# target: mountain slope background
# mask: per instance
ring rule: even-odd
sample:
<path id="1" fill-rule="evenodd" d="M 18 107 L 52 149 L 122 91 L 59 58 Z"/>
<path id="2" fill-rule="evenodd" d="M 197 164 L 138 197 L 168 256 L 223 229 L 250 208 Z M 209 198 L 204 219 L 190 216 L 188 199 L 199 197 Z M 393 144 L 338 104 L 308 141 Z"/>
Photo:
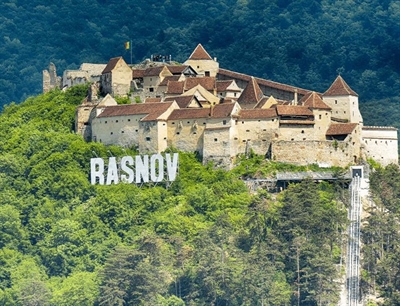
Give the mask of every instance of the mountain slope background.
<path id="1" fill-rule="evenodd" d="M 41 92 L 42 70 L 47 68 L 50 61 L 54 62 L 60 75 L 64 69 L 77 69 L 82 62 L 105 63 L 112 57 L 122 55 L 129 64 L 131 51 L 124 50 L 124 42 L 132 40 L 133 61 L 137 62 L 156 54 L 171 55 L 174 60 L 181 62 L 187 59 L 197 44 L 202 43 L 210 54 L 218 59 L 221 67 L 283 83 L 324 92 L 339 73 L 360 96 L 360 102 L 366 124 L 372 124 L 400 126 L 397 119 L 400 87 L 400 4 L 396 1 L 362 1 L 348 0 L 332 1 L 238 0 L 196 1 L 180 0 L 160 1 L 156 0 L 144 1 L 112 0 L 84 1 L 70 0 L 52 4 L 42 0 L 14 0 L 0 3 L 0 105 L 8 104 L 12 101 L 18 102 Z"/>

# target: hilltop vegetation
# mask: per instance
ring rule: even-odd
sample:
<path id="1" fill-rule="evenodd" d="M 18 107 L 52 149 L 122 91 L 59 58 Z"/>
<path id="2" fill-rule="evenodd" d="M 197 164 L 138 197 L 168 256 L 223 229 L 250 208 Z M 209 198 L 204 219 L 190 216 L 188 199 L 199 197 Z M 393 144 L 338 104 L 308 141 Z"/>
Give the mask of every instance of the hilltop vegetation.
<path id="1" fill-rule="evenodd" d="M 365 124 L 373 124 L 376 120 L 382 125 L 394 125 L 399 127 L 398 116 L 387 117 L 390 113 L 398 114 L 400 85 L 399 62 L 400 8 L 398 2 L 392 0 L 378 1 L 339 0 L 335 1 L 287 1 L 283 0 L 263 1 L 258 0 L 238 1 L 221 0 L 217 1 L 158 1 L 99 0 L 95 1 L 64 1 L 62 6 L 38 0 L 13 0 L 0 3 L 2 43 L 0 50 L 0 105 L 23 101 L 30 95 L 41 92 L 42 70 L 47 68 L 50 61 L 55 63 L 60 74 L 64 69 L 77 69 L 82 62 L 105 63 L 112 57 L 122 55 L 129 64 L 130 52 L 124 49 L 124 42 L 132 40 L 134 62 L 149 58 L 151 54 L 167 54 L 180 63 L 187 59 L 196 45 L 201 42 L 211 55 L 217 57 L 221 67 L 240 72 L 322 92 L 326 90 L 340 72 L 351 87 L 360 95 L 361 109 L 376 116 L 365 116 Z M 365 100 L 372 102 L 364 107 Z"/>
<path id="2" fill-rule="evenodd" d="M 117 147 L 106 147 L 99 143 L 85 143 L 72 129 L 75 108 L 85 96 L 87 87 L 77 86 L 65 92 L 55 91 L 28 99 L 19 105 L 12 104 L 6 107 L 0 117 L 0 258 L 0 305 L 286 305 L 319 305 L 336 302 L 338 295 L 338 284 L 333 282 L 341 272 L 340 266 L 346 222 L 346 212 L 340 187 L 308 181 L 293 186 L 276 197 L 262 191 L 255 195 L 250 195 L 242 181 L 236 179 L 239 173 L 215 170 L 210 166 L 203 166 L 192 153 L 180 153 L 180 166 L 178 179 L 170 187 L 123 184 L 107 186 L 89 184 L 89 159 L 94 156 L 120 156 L 136 153 Z"/>

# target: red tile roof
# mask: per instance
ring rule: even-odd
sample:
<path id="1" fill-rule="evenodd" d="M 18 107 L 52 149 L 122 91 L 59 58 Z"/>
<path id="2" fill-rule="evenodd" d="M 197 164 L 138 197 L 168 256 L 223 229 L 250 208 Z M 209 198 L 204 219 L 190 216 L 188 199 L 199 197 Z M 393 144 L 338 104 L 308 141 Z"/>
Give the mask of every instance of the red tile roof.
<path id="1" fill-rule="evenodd" d="M 327 110 L 331 110 L 331 107 L 330 107 L 324 102 L 323 101 L 319 94 L 318 94 L 315 92 L 311 92 L 303 97 L 300 101 L 304 107 L 305 106 L 306 106 L 311 109 L 318 109 Z"/>
<path id="2" fill-rule="evenodd" d="M 267 109 L 244 109 L 240 110 L 239 115 L 240 119 L 264 119 L 273 118 L 277 117 L 277 113 L 275 108 L 271 108 Z"/>
<path id="3" fill-rule="evenodd" d="M 108 73 L 112 71 L 115 67 L 119 60 L 123 58 L 121 57 L 114 57 L 116 58 L 111 58 L 102 72 L 102 74 Z"/>
<path id="4" fill-rule="evenodd" d="M 201 44 L 198 44 L 194 51 L 192 53 L 189 58 L 189 60 L 212 60 L 212 58 L 211 57 L 203 47 Z"/>
<path id="5" fill-rule="evenodd" d="M 190 96 L 183 96 L 169 97 L 165 98 L 165 102 L 169 102 L 176 101 L 180 108 L 186 108 L 189 106 L 193 99 L 194 99 L 199 103 L 197 99 L 194 95 Z"/>
<path id="6" fill-rule="evenodd" d="M 259 78 L 255 78 L 258 84 L 264 86 L 278 89 L 284 91 L 289 92 L 293 92 L 293 93 L 297 90 L 298 94 L 304 95 L 308 93 L 310 91 L 304 89 L 284 84 L 271 81 Z M 232 78 L 233 79 L 238 79 L 246 81 L 250 81 L 251 77 L 251 76 L 239 73 L 224 69 L 220 68 L 219 69 L 218 74 L 223 76 Z"/>
<path id="7" fill-rule="evenodd" d="M 307 107 L 306 106 L 288 105 L 276 105 L 276 109 L 279 116 L 292 116 L 290 115 L 297 116 L 313 116 L 313 112 Z"/>
<path id="8" fill-rule="evenodd" d="M 133 79 L 142 78 L 144 77 L 145 69 L 133 69 L 132 71 L 132 75 Z"/>
<path id="9" fill-rule="evenodd" d="M 146 116 L 140 120 L 143 121 L 148 121 L 155 120 L 166 111 L 172 104 L 172 102 L 166 103 L 160 102 L 162 103 L 145 103 L 133 104 L 110 106 L 106 107 L 102 113 L 98 115 L 98 119 L 99 118 L 135 115 L 144 115 Z"/>
<path id="10" fill-rule="evenodd" d="M 330 87 L 323 95 L 324 96 L 336 96 L 349 95 L 358 96 L 358 94 L 349 87 L 349 86 L 340 75 L 335 79 L 335 80 Z"/>
<path id="11" fill-rule="evenodd" d="M 184 91 L 184 82 L 182 81 L 169 81 L 167 86 L 166 93 L 167 94 L 182 94 Z"/>
<path id="12" fill-rule="evenodd" d="M 173 76 L 167 76 L 160 82 L 159 86 L 167 86 L 169 81 L 178 81 L 180 77 L 181 76 L 175 75 L 171 75 Z"/>
<path id="13" fill-rule="evenodd" d="M 185 89 L 186 91 L 189 90 L 198 85 L 200 85 L 209 91 L 213 91 L 216 87 L 216 78 L 214 77 L 190 77 L 185 80 Z"/>
<path id="14" fill-rule="evenodd" d="M 327 136 L 340 135 L 344 135 L 351 134 L 357 125 L 357 123 L 344 123 L 342 124 L 331 124 L 326 133 Z"/>
<path id="15" fill-rule="evenodd" d="M 233 103 L 225 103 L 221 104 L 218 104 L 214 106 L 213 105 L 212 116 L 210 117 L 217 118 L 223 118 L 230 117 L 234 108 L 235 104 Z"/>
<path id="16" fill-rule="evenodd" d="M 152 67 L 145 69 L 144 76 L 148 77 L 155 76 L 159 76 L 161 72 L 165 67 L 166 66 L 159 66 L 155 67 Z"/>
<path id="17" fill-rule="evenodd" d="M 254 77 L 251 77 L 251 78 L 245 89 L 243 91 L 238 99 L 238 103 L 241 104 L 257 104 L 263 97 L 263 93 L 257 83 Z"/>
<path id="18" fill-rule="evenodd" d="M 166 67 L 168 68 L 168 69 L 172 74 L 176 75 L 177 74 L 182 74 L 185 69 L 189 67 L 190 66 L 184 65 L 170 65 Z"/>
<path id="19" fill-rule="evenodd" d="M 145 103 L 159 103 L 161 102 L 161 98 L 151 98 L 149 97 L 145 99 Z"/>
<path id="20" fill-rule="evenodd" d="M 216 83 L 217 92 L 222 92 L 226 91 L 229 86 L 235 81 L 231 80 L 217 80 Z M 235 89 L 237 90 L 231 90 L 234 91 L 240 92 L 240 89 Z"/>
<path id="21" fill-rule="evenodd" d="M 183 109 L 174 109 L 168 118 L 168 120 L 192 119 L 198 119 L 205 118 L 209 117 L 210 111 L 210 109 L 202 108 L 187 108 Z"/>

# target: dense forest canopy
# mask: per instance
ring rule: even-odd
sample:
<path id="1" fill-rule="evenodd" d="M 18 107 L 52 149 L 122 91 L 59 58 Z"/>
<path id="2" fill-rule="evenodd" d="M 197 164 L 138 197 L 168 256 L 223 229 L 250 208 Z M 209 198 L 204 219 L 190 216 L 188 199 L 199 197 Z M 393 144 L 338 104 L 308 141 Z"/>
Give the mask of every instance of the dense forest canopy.
<path id="1" fill-rule="evenodd" d="M 343 253 L 343 236 L 346 226 L 346 202 L 341 199 L 342 190 L 340 186 L 305 181 L 280 194 L 271 195 L 264 191 L 251 195 L 240 179 L 240 168 L 232 172 L 213 169 L 212 165 L 203 166 L 192 153 L 180 153 L 180 167 L 178 179 L 169 187 L 162 184 L 155 186 L 127 184 L 105 186 L 89 184 L 90 157 L 123 156 L 137 152 L 113 146 L 106 147 L 100 143 L 87 143 L 72 131 L 75 108 L 86 95 L 86 86 L 76 86 L 64 92 L 55 90 L 23 102 L 6 106 L 0 117 L 0 282 L 0 305 L 160 305 L 164 306 L 179 305 L 319 305 L 337 301 L 339 292 L 337 283 L 331 281 L 341 274 L 340 264 Z M 250 158 L 246 160 L 248 168 L 255 169 Z M 260 159 L 254 156 L 254 164 L 260 165 Z"/>
<path id="2" fill-rule="evenodd" d="M 160 183 L 156 186 L 127 184 L 105 186 L 89 184 L 90 157 L 124 156 L 137 153 L 129 149 L 83 141 L 82 137 L 73 133 L 74 111 L 86 94 L 87 86 L 76 86 L 64 92 L 57 90 L 5 107 L 0 116 L 0 274 L 0 304 L 24 306 L 37 305 L 158 305 L 163 306 L 204 305 L 305 305 L 309 306 L 336 304 L 340 291 L 338 280 L 342 274 L 347 218 L 348 193 L 341 184 L 315 183 L 310 180 L 291 185 L 284 192 L 272 194 L 262 190 L 252 195 L 239 178 L 259 174 L 265 175 L 284 170 L 296 170 L 295 166 L 266 162 L 260 155 L 242 159 L 233 171 L 216 170 L 212 165 L 202 165 L 194 154 L 180 152 L 180 167 L 178 179 L 170 187 Z M 365 258 L 362 289 L 365 294 L 374 293 L 385 297 L 386 305 L 399 305 L 400 287 L 396 279 L 400 227 L 398 221 L 400 172 L 398 167 L 376 168 L 371 177 L 377 207 L 372 209 L 364 230 Z M 335 169 L 340 177 L 341 170 Z"/>
<path id="3" fill-rule="evenodd" d="M 105 63 L 112 57 L 123 55 L 129 63 L 131 55 L 124 48 L 124 42 L 132 40 L 134 62 L 149 58 L 151 54 L 170 54 L 174 60 L 184 62 L 198 43 L 202 43 L 211 55 L 218 58 L 221 67 L 240 72 L 322 92 L 326 90 L 339 72 L 360 96 L 361 110 L 373 115 L 378 108 L 378 115 L 365 117 L 366 124 L 374 124 L 376 119 L 382 125 L 400 125 L 395 116 L 385 118 L 389 114 L 397 114 L 400 86 L 400 41 L 400 4 L 396 1 L 367 1 L 349 0 L 325 1 L 245 0 L 190 1 L 186 0 L 151 1 L 107 0 L 70 0 L 56 3 L 40 0 L 11 0 L 0 3 L 0 28 L 2 35 L 0 49 L 0 105 L 23 101 L 29 96 L 41 92 L 42 70 L 47 68 L 50 61 L 54 62 L 60 74 L 64 69 L 77 69 L 82 62 Z"/>

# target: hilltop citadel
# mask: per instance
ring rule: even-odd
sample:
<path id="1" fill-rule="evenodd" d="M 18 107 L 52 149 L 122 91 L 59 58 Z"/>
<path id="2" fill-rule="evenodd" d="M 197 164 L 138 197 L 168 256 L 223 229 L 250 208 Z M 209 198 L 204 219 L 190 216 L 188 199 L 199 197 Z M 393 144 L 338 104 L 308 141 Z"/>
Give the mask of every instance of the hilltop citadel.
<path id="1" fill-rule="evenodd" d="M 325 92 L 321 93 L 258 78 L 221 68 L 216 60 L 199 44 L 183 64 L 170 62 L 170 57 L 156 56 L 137 65 L 128 65 L 122 57 L 113 58 L 106 64 L 82 64 L 79 70 L 65 70 L 61 79 L 57 76 L 55 66 L 50 64 L 49 70 L 43 71 L 43 92 L 56 87 L 66 88 L 83 83 L 91 83 L 89 94 L 76 111 L 75 130 L 87 140 L 128 147 L 135 147 L 142 153 L 153 153 L 165 151 L 169 146 L 182 151 L 198 152 L 205 162 L 212 161 L 218 165 L 229 167 L 237 155 L 252 152 L 263 155 L 272 160 L 302 165 L 313 164 L 344 167 L 360 163 L 370 158 L 385 166 L 391 163 L 398 164 L 398 144 L 397 129 L 390 127 L 364 126 L 362 116 L 359 110 L 358 95 L 339 75 Z M 118 105 L 114 97 L 129 97 L 131 104 Z"/>

